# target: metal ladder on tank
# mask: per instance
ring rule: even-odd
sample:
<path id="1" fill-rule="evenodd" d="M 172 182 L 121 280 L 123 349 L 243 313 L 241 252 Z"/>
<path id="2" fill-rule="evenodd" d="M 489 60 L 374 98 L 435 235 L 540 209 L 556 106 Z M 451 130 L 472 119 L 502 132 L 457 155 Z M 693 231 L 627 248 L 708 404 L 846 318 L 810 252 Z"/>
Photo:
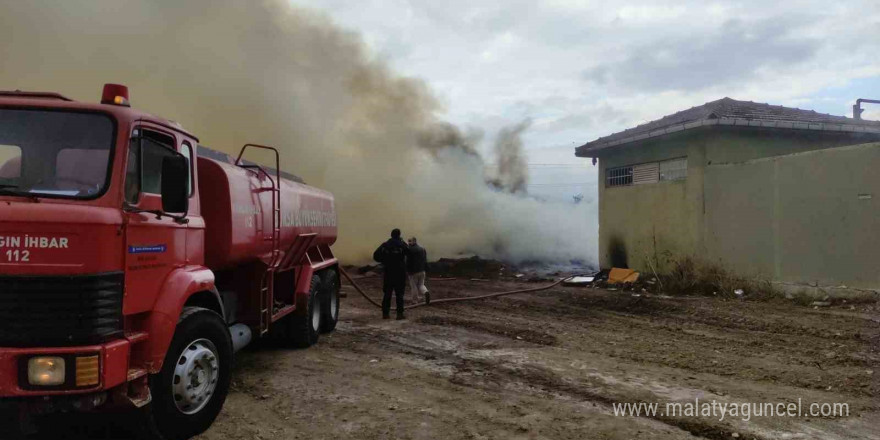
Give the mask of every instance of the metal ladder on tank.
<path id="1" fill-rule="evenodd" d="M 280 243 L 281 239 L 281 211 L 280 204 L 281 200 L 280 193 L 281 178 L 280 173 L 280 157 L 278 151 L 273 147 L 254 144 L 246 144 L 242 148 L 236 161 L 236 165 L 246 168 L 258 169 L 270 181 L 271 187 L 260 187 L 261 192 L 272 191 L 272 206 L 271 210 L 272 220 L 272 227 L 271 236 L 263 237 L 267 241 L 271 240 L 272 246 L 271 255 L 265 271 L 261 279 L 259 296 L 260 300 L 260 336 L 268 334 L 272 319 L 274 304 L 274 274 L 281 261 Z M 275 179 L 259 165 L 247 163 L 242 163 L 242 156 L 248 147 L 263 149 L 274 152 L 275 158 Z"/>

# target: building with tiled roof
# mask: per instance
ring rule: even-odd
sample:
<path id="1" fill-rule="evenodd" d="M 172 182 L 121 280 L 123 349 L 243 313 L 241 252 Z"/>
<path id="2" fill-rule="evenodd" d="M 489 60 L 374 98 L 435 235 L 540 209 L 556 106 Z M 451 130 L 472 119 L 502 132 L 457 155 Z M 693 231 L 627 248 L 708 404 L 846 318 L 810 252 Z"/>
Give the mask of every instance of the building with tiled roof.
<path id="1" fill-rule="evenodd" d="M 599 167 L 599 256 L 602 267 L 626 266 L 651 272 L 651 266 L 670 267 L 676 260 L 687 257 L 722 266 L 735 273 L 786 283 L 880 289 L 880 274 L 874 266 L 880 257 L 880 179 L 876 178 L 880 162 L 880 122 L 824 114 L 808 110 L 723 98 L 587 142 L 575 149 L 576 156 L 592 158 Z"/>
<path id="2" fill-rule="evenodd" d="M 576 155 L 582 157 L 591 157 L 596 152 L 603 149 L 680 131 L 709 126 L 752 126 L 784 129 L 880 133 L 880 122 L 876 121 L 859 120 L 851 118 L 820 113 L 814 111 L 745 101 L 739 101 L 727 97 L 688 109 L 629 129 L 596 139 L 577 148 Z"/>

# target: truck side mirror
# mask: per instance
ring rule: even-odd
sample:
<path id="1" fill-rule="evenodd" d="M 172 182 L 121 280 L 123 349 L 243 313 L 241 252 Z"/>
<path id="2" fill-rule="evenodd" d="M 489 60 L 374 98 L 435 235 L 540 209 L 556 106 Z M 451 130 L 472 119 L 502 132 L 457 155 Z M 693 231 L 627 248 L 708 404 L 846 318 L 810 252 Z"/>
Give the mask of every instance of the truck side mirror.
<path id="1" fill-rule="evenodd" d="M 170 213 L 180 213 L 185 216 L 188 210 L 188 192 L 189 166 L 188 162 L 184 156 L 175 152 L 173 155 L 165 156 L 162 161 L 161 180 L 161 191 L 162 211 Z"/>

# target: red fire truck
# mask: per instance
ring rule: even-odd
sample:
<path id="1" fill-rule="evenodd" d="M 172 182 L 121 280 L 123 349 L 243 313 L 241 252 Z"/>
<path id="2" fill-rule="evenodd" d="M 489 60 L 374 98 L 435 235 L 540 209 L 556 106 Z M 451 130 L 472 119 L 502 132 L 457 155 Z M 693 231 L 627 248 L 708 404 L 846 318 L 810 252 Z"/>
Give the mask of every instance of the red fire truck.
<path id="1" fill-rule="evenodd" d="M 165 439 L 186 439 L 207 429 L 221 410 L 229 388 L 233 354 L 255 338 L 270 337 L 301 348 L 316 343 L 320 333 L 334 330 L 338 317 L 339 271 L 331 246 L 336 241 L 337 229 L 333 195 L 280 171 L 278 151 L 270 147 L 246 144 L 236 158 L 201 146 L 197 138 L 176 123 L 131 108 L 126 86 L 107 84 L 99 104 L 76 102 L 56 93 L 0 92 L 0 405 L 18 412 L 23 421 L 36 414 L 58 411 L 99 411 L 123 407 L 142 408 L 149 428 Z M 246 160 L 258 149 L 274 158 L 275 169 Z"/>

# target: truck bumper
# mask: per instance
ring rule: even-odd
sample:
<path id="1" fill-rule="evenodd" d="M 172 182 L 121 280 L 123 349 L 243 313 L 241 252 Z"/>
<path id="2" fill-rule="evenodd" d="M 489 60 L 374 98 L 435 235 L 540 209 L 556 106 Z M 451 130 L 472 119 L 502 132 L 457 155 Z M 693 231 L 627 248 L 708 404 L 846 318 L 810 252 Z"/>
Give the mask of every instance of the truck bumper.
<path id="1" fill-rule="evenodd" d="M 22 414 L 32 415 L 47 414 L 62 412 L 71 412 L 90 411 L 107 403 L 110 396 L 108 392 L 102 391 L 83 394 L 66 395 L 46 397 L 8 398 L 0 398 L 0 414 L 5 414 L 7 418 L 11 415 Z"/>
<path id="2" fill-rule="evenodd" d="M 40 397 L 48 401 L 55 397 L 60 401 L 67 401 L 76 396 L 86 397 L 94 401 L 94 396 L 100 396 L 105 391 L 127 382 L 128 378 L 130 351 L 130 343 L 126 338 L 99 345 L 72 347 L 46 348 L 0 348 L 0 399 L 7 402 L 26 400 L 30 397 Z M 51 387 L 37 387 L 29 385 L 27 369 L 28 360 L 35 356 L 56 356 L 65 359 L 65 384 Z M 86 381 L 87 385 L 77 386 L 77 377 L 84 371 L 77 371 L 80 358 L 98 358 L 98 368 L 97 383 L 93 380 Z"/>

